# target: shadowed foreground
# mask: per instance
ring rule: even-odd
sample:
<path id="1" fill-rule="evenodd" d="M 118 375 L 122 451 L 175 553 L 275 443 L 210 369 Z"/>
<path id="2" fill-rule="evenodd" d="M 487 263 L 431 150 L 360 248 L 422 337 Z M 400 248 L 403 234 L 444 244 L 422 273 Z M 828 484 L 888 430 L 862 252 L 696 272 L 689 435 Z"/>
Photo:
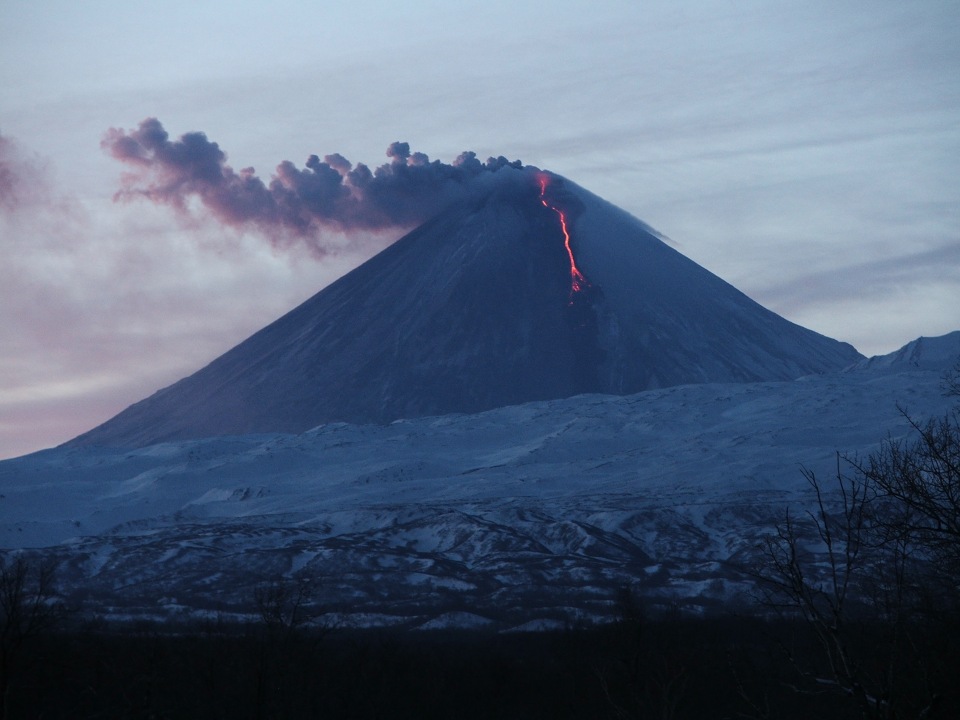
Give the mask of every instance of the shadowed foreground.
<path id="1" fill-rule="evenodd" d="M 829 687 L 807 692 L 796 668 L 815 666 L 820 656 L 815 637 L 803 623 L 739 618 L 693 619 L 669 612 L 653 621 L 626 612 L 622 621 L 603 627 L 546 633 L 350 631 L 304 632 L 259 624 L 241 627 L 206 626 L 175 633 L 152 627 L 84 630 L 45 636 L 34 643 L 15 673 L 7 700 L 8 717 L 81 718 L 513 718 L 810 718 L 857 718 L 857 706 Z M 932 688 L 952 688 L 952 672 L 960 663 L 956 632 L 928 635 L 916 627 L 926 675 L 907 665 L 895 680 L 901 709 L 917 708 Z M 881 624 L 865 624 L 858 640 L 884 654 L 884 629 Z M 957 717 L 960 707 L 955 689 L 948 689 L 931 717 Z"/>

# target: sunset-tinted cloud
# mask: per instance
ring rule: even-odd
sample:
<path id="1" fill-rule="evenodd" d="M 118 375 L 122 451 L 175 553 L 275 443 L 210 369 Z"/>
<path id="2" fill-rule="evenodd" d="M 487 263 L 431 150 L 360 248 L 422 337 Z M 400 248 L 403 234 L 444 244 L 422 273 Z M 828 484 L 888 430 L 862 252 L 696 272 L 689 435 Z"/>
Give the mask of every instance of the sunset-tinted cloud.
<path id="1" fill-rule="evenodd" d="M 252 168 L 232 169 L 223 150 L 202 132 L 190 132 L 173 141 L 158 119 L 148 117 L 134 130 L 110 129 L 105 136 L 101 146 L 114 157 L 132 167 L 132 172 L 125 175 L 118 199 L 143 197 L 186 213 L 190 199 L 195 198 L 220 221 L 233 226 L 254 226 L 265 231 L 274 243 L 293 237 L 304 239 L 314 250 L 323 253 L 322 231 L 376 230 L 417 225 L 448 205 L 469 195 L 475 178 L 507 167 L 520 168 L 522 163 L 500 157 L 481 162 L 473 152 L 464 152 L 450 164 L 430 159 L 425 153 L 412 152 L 408 143 L 395 141 L 387 149 L 388 162 L 372 170 L 362 162 L 355 165 L 338 153 L 325 156 L 310 155 L 302 169 L 290 161 L 280 162 L 269 182 L 264 182 Z"/>

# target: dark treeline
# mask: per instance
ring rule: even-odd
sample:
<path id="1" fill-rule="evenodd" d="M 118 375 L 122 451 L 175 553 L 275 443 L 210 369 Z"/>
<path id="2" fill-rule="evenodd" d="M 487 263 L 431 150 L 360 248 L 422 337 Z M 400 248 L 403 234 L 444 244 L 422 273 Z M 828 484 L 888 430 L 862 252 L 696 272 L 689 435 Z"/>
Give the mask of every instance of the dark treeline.
<path id="1" fill-rule="evenodd" d="M 278 632 L 262 625 L 181 628 L 181 633 L 160 627 L 75 629 L 45 634 L 34 639 L 20 657 L 8 687 L 5 708 L 7 718 L 251 718 L 467 718 L 819 718 L 863 718 L 846 694 L 816 678 L 829 676 L 818 641 L 805 621 L 748 617 L 695 618 L 669 612 L 652 620 L 632 615 L 610 625 L 553 632 L 500 634 L 477 631 L 350 630 Z M 909 629 L 924 658 L 898 669 L 896 684 L 897 711 L 876 717 L 918 717 L 933 690 L 941 694 L 929 717 L 960 718 L 960 702 L 953 686 L 960 663 L 960 627 L 946 633 L 940 624 L 932 634 L 922 624 Z M 889 644 L 885 624 L 871 621 L 849 634 L 881 668 L 888 667 Z"/>

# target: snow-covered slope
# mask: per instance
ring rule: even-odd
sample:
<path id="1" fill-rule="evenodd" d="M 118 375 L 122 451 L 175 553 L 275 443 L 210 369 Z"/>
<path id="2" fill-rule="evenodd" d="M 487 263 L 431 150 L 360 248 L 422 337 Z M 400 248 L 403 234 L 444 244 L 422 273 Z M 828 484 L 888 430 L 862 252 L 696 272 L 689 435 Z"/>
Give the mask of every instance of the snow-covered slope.
<path id="1" fill-rule="evenodd" d="M 134 405 L 72 443 L 140 447 L 162 441 L 258 432 L 301 432 L 325 421 L 376 422 L 457 412 L 474 412 L 534 400 L 568 397 L 584 392 L 625 393 L 686 383 L 792 379 L 805 374 L 835 370 L 861 359 L 853 348 L 787 322 L 664 244 L 643 223 L 574 185 L 552 175 L 547 190 L 551 204 L 569 215 L 573 247 L 592 286 L 571 303 L 569 263 L 557 211 L 541 203 L 540 173 L 504 167 L 473 197 L 447 210 L 196 373 Z"/>
<path id="2" fill-rule="evenodd" d="M 929 368 L 864 368 L 783 382 L 685 385 L 620 397 L 592 395 L 529 403 L 476 414 L 418 418 L 385 425 L 326 424 L 301 434 L 270 434 L 165 443 L 137 449 L 60 448 L 0 463 L 0 548 L 24 548 L 56 558 L 66 592 L 89 611 L 119 616 L 162 617 L 250 611 L 256 584 L 277 577 L 311 581 L 316 602 L 337 622 L 430 624 L 465 617 L 495 621 L 503 627 L 561 622 L 607 614 L 617 587 L 630 584 L 644 594 L 706 605 L 749 594 L 752 586 L 741 571 L 755 561 L 760 539 L 788 506 L 810 502 L 801 465 L 828 479 L 836 470 L 836 451 L 865 454 L 886 438 L 910 431 L 898 405 L 920 419 L 939 414 L 952 405 L 939 389 L 942 370 L 957 360 L 953 355 Z"/>
<path id="3" fill-rule="evenodd" d="M 860 358 L 853 348 L 786 321 L 662 242 L 647 224 L 567 180 L 561 181 L 579 208 L 574 230 L 578 260 L 587 277 L 603 291 L 600 313 L 610 315 L 616 341 L 610 343 L 616 364 L 615 381 L 629 392 L 695 382 L 778 380 L 843 368 Z"/>
<path id="4" fill-rule="evenodd" d="M 938 337 L 920 337 L 894 352 L 886 355 L 870 357 L 856 364 L 857 369 L 867 369 L 877 371 L 897 371 L 918 369 L 935 370 L 951 366 L 960 356 L 960 330 Z"/>

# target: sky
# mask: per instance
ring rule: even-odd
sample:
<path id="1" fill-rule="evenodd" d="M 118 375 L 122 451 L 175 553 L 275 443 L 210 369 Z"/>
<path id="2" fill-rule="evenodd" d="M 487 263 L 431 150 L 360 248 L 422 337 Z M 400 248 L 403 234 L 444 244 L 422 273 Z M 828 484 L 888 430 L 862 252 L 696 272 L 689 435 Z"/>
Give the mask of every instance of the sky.
<path id="1" fill-rule="evenodd" d="M 874 355 L 890 352 L 915 338 L 960 330 L 960 3 L 948 1 L 612 1 L 305 2 L 0 0 L 0 459 L 62 443 L 204 365 L 401 236 L 416 219 L 385 214 L 379 222 L 330 222 L 315 215 L 297 227 L 270 204 L 270 223 L 199 177 L 212 168 L 259 203 L 309 184 L 348 161 L 374 168 L 395 162 L 398 142 L 410 144 L 404 163 L 425 156 L 455 167 L 462 152 L 519 160 L 563 175 L 656 227 L 675 248 L 786 318 Z M 178 165 L 187 146 L 207 152 L 208 165 Z"/>

